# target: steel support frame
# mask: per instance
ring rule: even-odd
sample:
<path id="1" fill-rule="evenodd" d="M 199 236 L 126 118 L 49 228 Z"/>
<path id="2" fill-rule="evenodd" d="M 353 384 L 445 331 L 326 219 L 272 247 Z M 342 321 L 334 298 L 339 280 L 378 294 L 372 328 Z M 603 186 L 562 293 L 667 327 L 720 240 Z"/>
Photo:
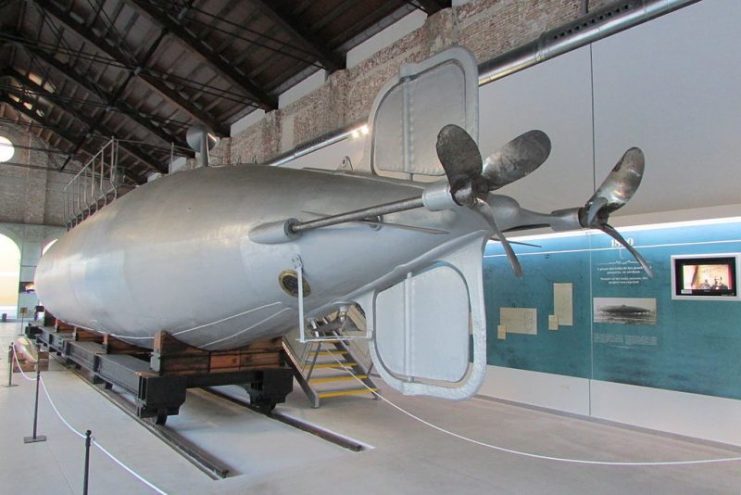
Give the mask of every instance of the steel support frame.
<path id="1" fill-rule="evenodd" d="M 169 169 L 161 164 L 156 164 L 150 160 L 148 156 L 136 148 L 125 143 L 120 143 L 121 148 L 133 157 L 144 164 L 155 172 L 167 173 Z M 51 93 L 43 87 L 32 81 L 13 69 L 6 69 L 5 73 L 12 77 L 23 86 L 28 88 L 40 94 L 48 97 L 48 100 L 54 103 L 52 99 L 55 95 Z M 94 131 L 95 127 L 102 127 L 90 120 L 91 118 L 73 107 L 55 104 L 59 109 L 75 118 L 87 126 L 90 132 Z M 103 132 L 111 135 L 116 134 L 103 127 Z"/>
<path id="2" fill-rule="evenodd" d="M 96 96 L 99 100 L 117 110 L 122 114 L 135 122 L 168 144 L 174 143 L 183 148 L 187 148 L 187 144 L 184 139 L 177 137 L 161 127 L 155 125 L 137 110 L 122 100 L 114 101 L 112 95 L 81 75 L 72 67 L 60 61 L 39 47 L 32 47 L 33 40 L 27 40 L 19 43 L 28 54 L 37 58 L 47 65 L 52 67 L 70 81 Z M 191 152 L 188 156 L 193 156 Z"/>
<path id="3" fill-rule="evenodd" d="M 223 77 L 239 87 L 251 97 L 252 101 L 267 111 L 278 109 L 278 102 L 276 97 L 271 95 L 255 81 L 234 66 L 220 54 L 201 40 L 178 20 L 161 8 L 146 0 L 126 0 L 131 4 L 166 29 L 172 35 L 181 40 L 190 51 L 200 56 Z"/>
<path id="4" fill-rule="evenodd" d="M 64 140 L 76 146 L 79 139 L 79 136 L 73 136 L 63 129 L 49 122 L 45 119 L 34 112 L 28 109 L 23 105 L 14 101 L 7 97 L 4 93 L 0 93 L 0 103 L 6 104 L 12 108 L 18 113 L 35 122 L 54 133 Z M 89 157 L 95 154 L 83 148 L 80 150 Z M 129 173 L 128 175 L 137 183 L 136 179 Z M 71 151 L 68 153 L 71 155 Z"/>

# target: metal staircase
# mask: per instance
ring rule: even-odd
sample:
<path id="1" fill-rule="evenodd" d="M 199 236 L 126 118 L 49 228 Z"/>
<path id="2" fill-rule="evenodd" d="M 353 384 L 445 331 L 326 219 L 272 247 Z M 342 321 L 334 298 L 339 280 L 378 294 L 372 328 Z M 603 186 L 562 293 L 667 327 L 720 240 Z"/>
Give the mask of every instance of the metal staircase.
<path id="1" fill-rule="evenodd" d="M 314 339 L 303 344 L 303 349 L 296 351 L 301 344 L 289 338 L 284 338 L 283 345 L 287 355 L 287 360 L 294 371 L 294 376 L 314 408 L 318 408 L 322 400 L 344 396 L 369 395 L 376 399 L 374 393 L 378 390 L 369 376 L 370 366 L 363 363 L 361 352 L 357 349 L 348 333 L 358 330 L 356 322 L 360 313 L 355 311 L 352 316 L 328 318 L 316 322 L 316 326 L 310 332 Z"/>

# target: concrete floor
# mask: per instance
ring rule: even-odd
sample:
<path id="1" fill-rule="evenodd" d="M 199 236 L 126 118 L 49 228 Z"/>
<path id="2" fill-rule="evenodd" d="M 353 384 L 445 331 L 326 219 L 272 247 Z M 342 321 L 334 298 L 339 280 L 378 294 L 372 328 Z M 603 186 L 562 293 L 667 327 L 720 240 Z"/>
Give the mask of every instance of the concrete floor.
<path id="1" fill-rule="evenodd" d="M 237 475 L 223 480 L 210 479 L 72 373 L 57 364 L 44 377 L 51 396 L 66 419 L 78 430 L 91 429 L 99 442 L 144 477 L 169 494 L 383 494 L 485 493 L 508 494 L 741 494 L 741 462 L 667 467 L 625 467 L 577 465 L 530 459 L 477 446 L 438 432 L 378 400 L 356 397 L 334 399 L 318 410 L 311 409 L 300 391 L 294 392 L 280 410 L 373 447 L 358 454 L 199 391 L 191 392 L 179 416 L 170 418 L 167 425 L 229 465 Z M 385 397 L 434 424 L 481 441 L 513 449 L 560 457 L 622 461 L 682 460 L 741 456 L 738 450 L 546 412 L 479 398 L 457 403 L 427 398 L 403 397 L 384 388 Z M 43 395 L 40 405 L 39 433 L 48 436 L 48 442 L 25 445 L 22 438 L 31 434 L 34 384 L 14 375 L 18 388 L 0 387 L 0 483 L 2 493 L 47 494 L 81 493 L 84 444 L 56 418 Z M 90 493 L 118 494 L 154 493 L 96 450 L 92 451 Z M 20 326 L 16 324 L 0 324 L 0 343 L 5 350 Z M 4 353 L 0 362 L 0 385 L 7 383 L 7 361 Z"/>

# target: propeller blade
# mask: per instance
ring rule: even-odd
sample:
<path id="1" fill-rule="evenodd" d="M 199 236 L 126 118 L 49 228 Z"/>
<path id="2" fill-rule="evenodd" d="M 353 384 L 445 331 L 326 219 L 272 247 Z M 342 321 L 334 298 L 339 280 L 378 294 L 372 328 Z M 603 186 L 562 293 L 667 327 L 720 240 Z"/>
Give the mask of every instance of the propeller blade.
<path id="1" fill-rule="evenodd" d="M 526 176 L 538 168 L 549 156 L 551 149 L 551 142 L 547 135 L 539 130 L 531 130 L 517 137 L 506 144 L 500 149 L 484 160 L 482 174 L 489 184 L 489 191 L 493 191 L 518 180 Z"/>
<path id="2" fill-rule="evenodd" d="M 620 208 L 630 200 L 640 185 L 644 170 L 645 161 L 643 153 L 639 148 L 634 147 L 627 150 L 604 181 L 585 205 L 587 216 L 588 226 L 592 226 L 599 213 L 608 214 Z"/>
<path id="3" fill-rule="evenodd" d="M 639 263 L 650 279 L 653 278 L 654 274 L 647 262 L 637 250 L 627 242 L 619 232 L 609 224 L 605 223 L 595 227 L 613 238 L 629 251 L 631 254 Z"/>
<path id="4" fill-rule="evenodd" d="M 452 123 L 443 127 L 437 135 L 436 149 L 438 157 L 444 169 L 451 188 L 451 193 L 457 202 L 456 192 L 463 189 L 472 189 L 465 194 L 467 199 L 478 193 L 480 189 L 486 190 L 485 181 L 481 178 L 482 160 L 477 144 L 471 136 L 462 128 Z"/>
<path id="5" fill-rule="evenodd" d="M 496 221 L 491 206 L 483 200 L 477 198 L 474 207 L 485 219 L 490 226 L 494 234 L 502 245 L 508 258 L 516 277 L 522 277 L 523 273 L 522 268 L 508 240 L 504 236 L 496 223 Z"/>
<path id="6" fill-rule="evenodd" d="M 595 225 L 595 220 L 598 214 L 608 203 L 607 199 L 603 197 L 595 198 L 587 208 L 586 212 L 587 216 L 587 225 Z"/>

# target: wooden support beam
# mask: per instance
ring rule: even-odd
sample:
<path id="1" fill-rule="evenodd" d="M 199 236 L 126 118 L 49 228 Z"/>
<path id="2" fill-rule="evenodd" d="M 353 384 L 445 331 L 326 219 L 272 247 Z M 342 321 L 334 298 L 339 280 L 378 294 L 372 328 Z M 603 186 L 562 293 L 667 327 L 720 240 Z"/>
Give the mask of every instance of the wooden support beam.
<path id="1" fill-rule="evenodd" d="M 258 341 L 236 349 L 220 351 L 208 351 L 186 344 L 167 332 L 159 331 L 155 337 L 151 363 L 151 368 L 161 374 L 179 374 L 183 375 L 207 373 L 224 373 L 242 371 L 254 369 L 275 368 L 281 367 L 284 361 L 281 337 Z"/>
<path id="2" fill-rule="evenodd" d="M 98 332 L 83 329 L 78 327 L 74 327 L 73 334 L 73 341 L 89 342 L 93 342 L 97 343 L 102 344 L 104 340 L 104 335 Z"/>
<path id="3" fill-rule="evenodd" d="M 97 34 L 90 28 L 73 17 L 70 12 L 60 7 L 52 1 L 46 1 L 36 0 L 39 5 L 70 29 L 86 40 L 113 60 L 129 69 L 133 74 L 166 99 L 196 120 L 202 123 L 221 136 L 229 136 L 229 131 L 223 123 L 218 122 L 204 110 L 199 108 L 183 95 L 160 78 L 147 74 L 145 68 L 138 65 L 138 61 L 127 55 L 119 49 L 117 44 Z"/>
<path id="4" fill-rule="evenodd" d="M 88 126 L 90 132 L 94 132 L 95 128 L 101 126 L 94 122 L 91 117 L 83 113 L 79 110 L 67 105 L 59 105 L 54 102 L 55 95 L 42 86 L 29 79 L 13 69 L 9 68 L 5 72 L 12 77 L 23 86 L 43 96 L 46 96 L 48 101 L 64 112 L 72 116 L 83 123 Z M 153 162 L 149 156 L 131 144 L 125 143 L 119 143 L 120 147 L 129 154 L 155 172 L 168 173 L 168 167 L 160 163 Z M 109 136 L 113 136 L 116 134 L 108 129 L 103 128 L 103 132 Z"/>
<path id="5" fill-rule="evenodd" d="M 0 93 L 0 103 L 4 103 L 14 109 L 18 113 L 22 114 L 27 118 L 39 124 L 46 129 L 51 131 L 66 141 L 75 146 L 78 139 L 79 141 L 79 136 L 73 135 L 66 130 L 56 126 L 45 119 L 33 111 L 28 109 L 24 105 L 13 100 L 4 93 Z M 85 151 L 85 153 L 89 155 L 89 152 Z"/>
<path id="6" fill-rule="evenodd" d="M 38 59 L 55 69 L 59 73 L 74 84 L 83 88 L 88 92 L 96 96 L 99 100 L 135 122 L 167 144 L 174 143 L 183 148 L 189 147 L 182 136 L 175 136 L 161 126 L 155 125 L 153 121 L 123 100 L 115 100 L 111 94 L 82 75 L 73 67 L 60 61 L 51 54 L 34 45 L 32 40 L 24 39 L 18 43 L 29 55 Z M 185 152 L 181 151 L 178 153 L 193 157 L 194 153 L 190 151 Z"/>
<path id="7" fill-rule="evenodd" d="M 250 0 L 250 3 L 256 6 L 263 14 L 269 18 L 290 35 L 294 40 L 298 42 L 311 52 L 314 53 L 318 60 L 328 71 L 333 72 L 337 70 L 344 69 L 346 65 L 345 57 L 333 51 L 327 47 L 325 42 L 321 41 L 318 36 L 312 33 L 310 29 L 289 13 L 281 10 L 273 4 L 262 0 Z"/>
<path id="8" fill-rule="evenodd" d="M 127 0 L 134 6 L 157 23 L 168 30 L 170 34 L 181 40 L 190 51 L 200 56 L 222 76 L 236 85 L 249 95 L 251 100 L 266 111 L 278 109 L 278 101 L 276 97 L 271 95 L 255 81 L 249 77 L 203 41 L 178 20 L 161 7 L 162 1 L 156 5 L 146 0 Z"/>
<path id="9" fill-rule="evenodd" d="M 50 123 L 44 118 L 40 116 L 34 111 L 27 109 L 24 105 L 14 101 L 1 92 L 0 93 L 0 103 L 4 103 L 14 109 L 17 113 L 21 114 L 30 120 L 49 130 L 64 140 L 76 146 L 77 141 L 79 141 L 80 137 L 70 135 L 66 130 L 54 125 Z M 94 155 L 87 150 L 83 149 L 80 150 L 89 157 Z M 133 180 L 137 182 L 136 178 L 130 173 L 126 174 Z"/>

